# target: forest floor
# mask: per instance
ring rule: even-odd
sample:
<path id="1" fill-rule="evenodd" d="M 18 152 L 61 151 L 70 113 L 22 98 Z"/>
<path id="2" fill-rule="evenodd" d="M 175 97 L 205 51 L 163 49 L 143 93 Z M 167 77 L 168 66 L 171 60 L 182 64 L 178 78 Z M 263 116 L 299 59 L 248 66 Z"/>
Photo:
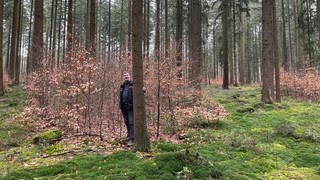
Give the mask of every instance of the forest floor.
<path id="1" fill-rule="evenodd" d="M 129 151 L 117 151 L 113 153 L 98 154 L 87 146 L 83 145 L 77 153 L 62 153 L 66 147 L 62 142 L 49 146 L 32 145 L 30 138 L 32 133 L 17 124 L 13 117 L 19 114 L 25 104 L 26 96 L 21 88 L 15 87 L 4 97 L 0 97 L 0 179 L 81 179 L 85 178 L 91 179 L 174 179 L 236 179 L 320 179 L 320 105 L 316 103 L 297 101 L 290 98 L 284 98 L 282 103 L 277 103 L 270 105 L 266 105 L 260 102 L 260 89 L 252 87 L 238 87 L 225 90 L 214 87 L 207 87 L 208 93 L 228 111 L 229 115 L 219 121 L 219 125 L 215 129 L 211 128 L 193 129 L 188 131 L 182 144 L 173 144 L 166 142 L 153 142 L 151 153 L 133 153 Z"/>

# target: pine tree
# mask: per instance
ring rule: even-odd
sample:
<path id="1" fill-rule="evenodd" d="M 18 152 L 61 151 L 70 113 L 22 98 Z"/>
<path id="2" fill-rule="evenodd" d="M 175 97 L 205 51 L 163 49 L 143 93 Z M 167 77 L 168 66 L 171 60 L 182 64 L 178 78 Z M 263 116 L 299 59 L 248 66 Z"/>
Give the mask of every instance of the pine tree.
<path id="1" fill-rule="evenodd" d="M 273 14 L 274 0 L 263 0 L 262 3 L 262 29 L 263 57 L 262 68 L 263 66 L 262 73 L 262 101 L 266 103 L 273 103 L 272 96 L 274 90 L 273 88 L 274 76 L 274 60 L 273 55 L 274 57 L 273 48 L 274 50 L 273 37 Z"/>
<path id="2" fill-rule="evenodd" d="M 149 151 L 150 145 L 147 130 L 146 124 L 145 103 L 144 95 L 142 90 L 143 86 L 143 70 L 142 47 L 142 23 L 143 19 L 142 10 L 142 0 L 134 0 L 132 5 L 133 9 L 132 25 L 133 35 L 132 39 L 133 51 L 133 79 L 135 83 L 133 88 L 134 116 L 134 127 L 136 147 L 138 151 L 146 152 Z"/>
<path id="3" fill-rule="evenodd" d="M 32 63 L 32 69 L 31 71 L 33 72 L 39 69 L 40 67 L 41 61 L 43 57 L 43 17 L 44 19 L 43 10 L 43 0 L 36 0 L 34 6 L 35 6 L 34 13 L 34 22 L 32 40 L 32 44 L 31 55 L 30 59 Z"/>

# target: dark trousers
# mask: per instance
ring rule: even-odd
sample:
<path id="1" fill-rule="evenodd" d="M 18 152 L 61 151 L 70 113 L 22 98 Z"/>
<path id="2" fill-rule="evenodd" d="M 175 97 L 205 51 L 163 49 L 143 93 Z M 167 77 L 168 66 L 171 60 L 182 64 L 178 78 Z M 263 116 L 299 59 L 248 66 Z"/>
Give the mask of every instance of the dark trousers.
<path id="1" fill-rule="evenodd" d="M 133 141 L 134 139 L 134 132 L 133 117 L 133 110 L 122 110 L 122 112 L 124 119 L 125 124 L 127 128 L 127 137 L 128 139 Z"/>

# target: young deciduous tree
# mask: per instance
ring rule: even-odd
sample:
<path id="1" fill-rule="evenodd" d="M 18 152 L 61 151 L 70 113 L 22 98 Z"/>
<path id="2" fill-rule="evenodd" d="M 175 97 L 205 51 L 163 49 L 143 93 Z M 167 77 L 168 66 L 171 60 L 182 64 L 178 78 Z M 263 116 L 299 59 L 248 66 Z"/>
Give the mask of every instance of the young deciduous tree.
<path id="1" fill-rule="evenodd" d="M 133 9 L 132 25 L 133 35 L 132 39 L 133 51 L 133 75 L 134 85 L 133 89 L 134 125 L 134 131 L 136 146 L 137 150 L 140 151 L 147 152 L 150 147 L 149 139 L 147 131 L 146 122 L 145 101 L 143 91 L 143 70 L 142 47 L 142 23 L 143 19 L 142 12 L 142 0 L 134 0 L 132 5 Z"/>

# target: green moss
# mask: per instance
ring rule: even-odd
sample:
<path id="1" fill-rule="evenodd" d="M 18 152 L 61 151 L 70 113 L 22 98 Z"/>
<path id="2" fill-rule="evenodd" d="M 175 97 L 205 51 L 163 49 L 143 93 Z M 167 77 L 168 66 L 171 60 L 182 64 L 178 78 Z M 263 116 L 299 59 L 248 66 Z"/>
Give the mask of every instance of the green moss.
<path id="1" fill-rule="evenodd" d="M 267 173 L 262 177 L 265 179 L 271 180 L 272 179 L 284 180 L 291 179 L 320 179 L 320 176 L 316 174 L 316 173 L 313 169 L 307 168 L 301 168 L 291 167 L 289 168 L 277 170 L 274 170 L 269 173 Z"/>
<path id="2" fill-rule="evenodd" d="M 177 145 L 171 143 L 165 142 L 160 142 L 156 144 L 155 145 L 155 149 L 154 149 L 155 151 L 166 152 L 173 152 L 178 150 L 179 149 Z"/>
<path id="3" fill-rule="evenodd" d="M 61 139 L 62 137 L 62 132 L 58 130 L 50 130 L 43 132 L 39 134 L 35 137 L 34 136 L 33 143 L 36 144 L 51 144 Z"/>
<path id="4" fill-rule="evenodd" d="M 12 147 L 16 147 L 22 145 L 25 141 L 27 134 L 25 127 L 21 125 L 17 124 L 17 122 L 13 119 L 17 114 L 21 112 L 25 104 L 26 99 L 26 95 L 22 87 L 18 86 L 13 86 L 4 96 L 0 96 L 0 140 L 1 138 L 0 145 L 0 150 L 5 150 Z"/>
<path id="5" fill-rule="evenodd" d="M 52 145 L 46 148 L 44 151 L 45 154 L 51 155 L 55 153 L 58 153 L 63 151 L 63 146 L 62 144 L 58 144 L 56 145 Z"/>
<path id="6" fill-rule="evenodd" d="M 167 153 L 163 153 L 155 157 L 155 161 L 157 165 L 158 166 L 162 169 L 166 171 L 171 171 L 172 173 L 181 171 L 183 169 L 185 157 L 183 153 L 179 152 L 169 152 Z"/>

